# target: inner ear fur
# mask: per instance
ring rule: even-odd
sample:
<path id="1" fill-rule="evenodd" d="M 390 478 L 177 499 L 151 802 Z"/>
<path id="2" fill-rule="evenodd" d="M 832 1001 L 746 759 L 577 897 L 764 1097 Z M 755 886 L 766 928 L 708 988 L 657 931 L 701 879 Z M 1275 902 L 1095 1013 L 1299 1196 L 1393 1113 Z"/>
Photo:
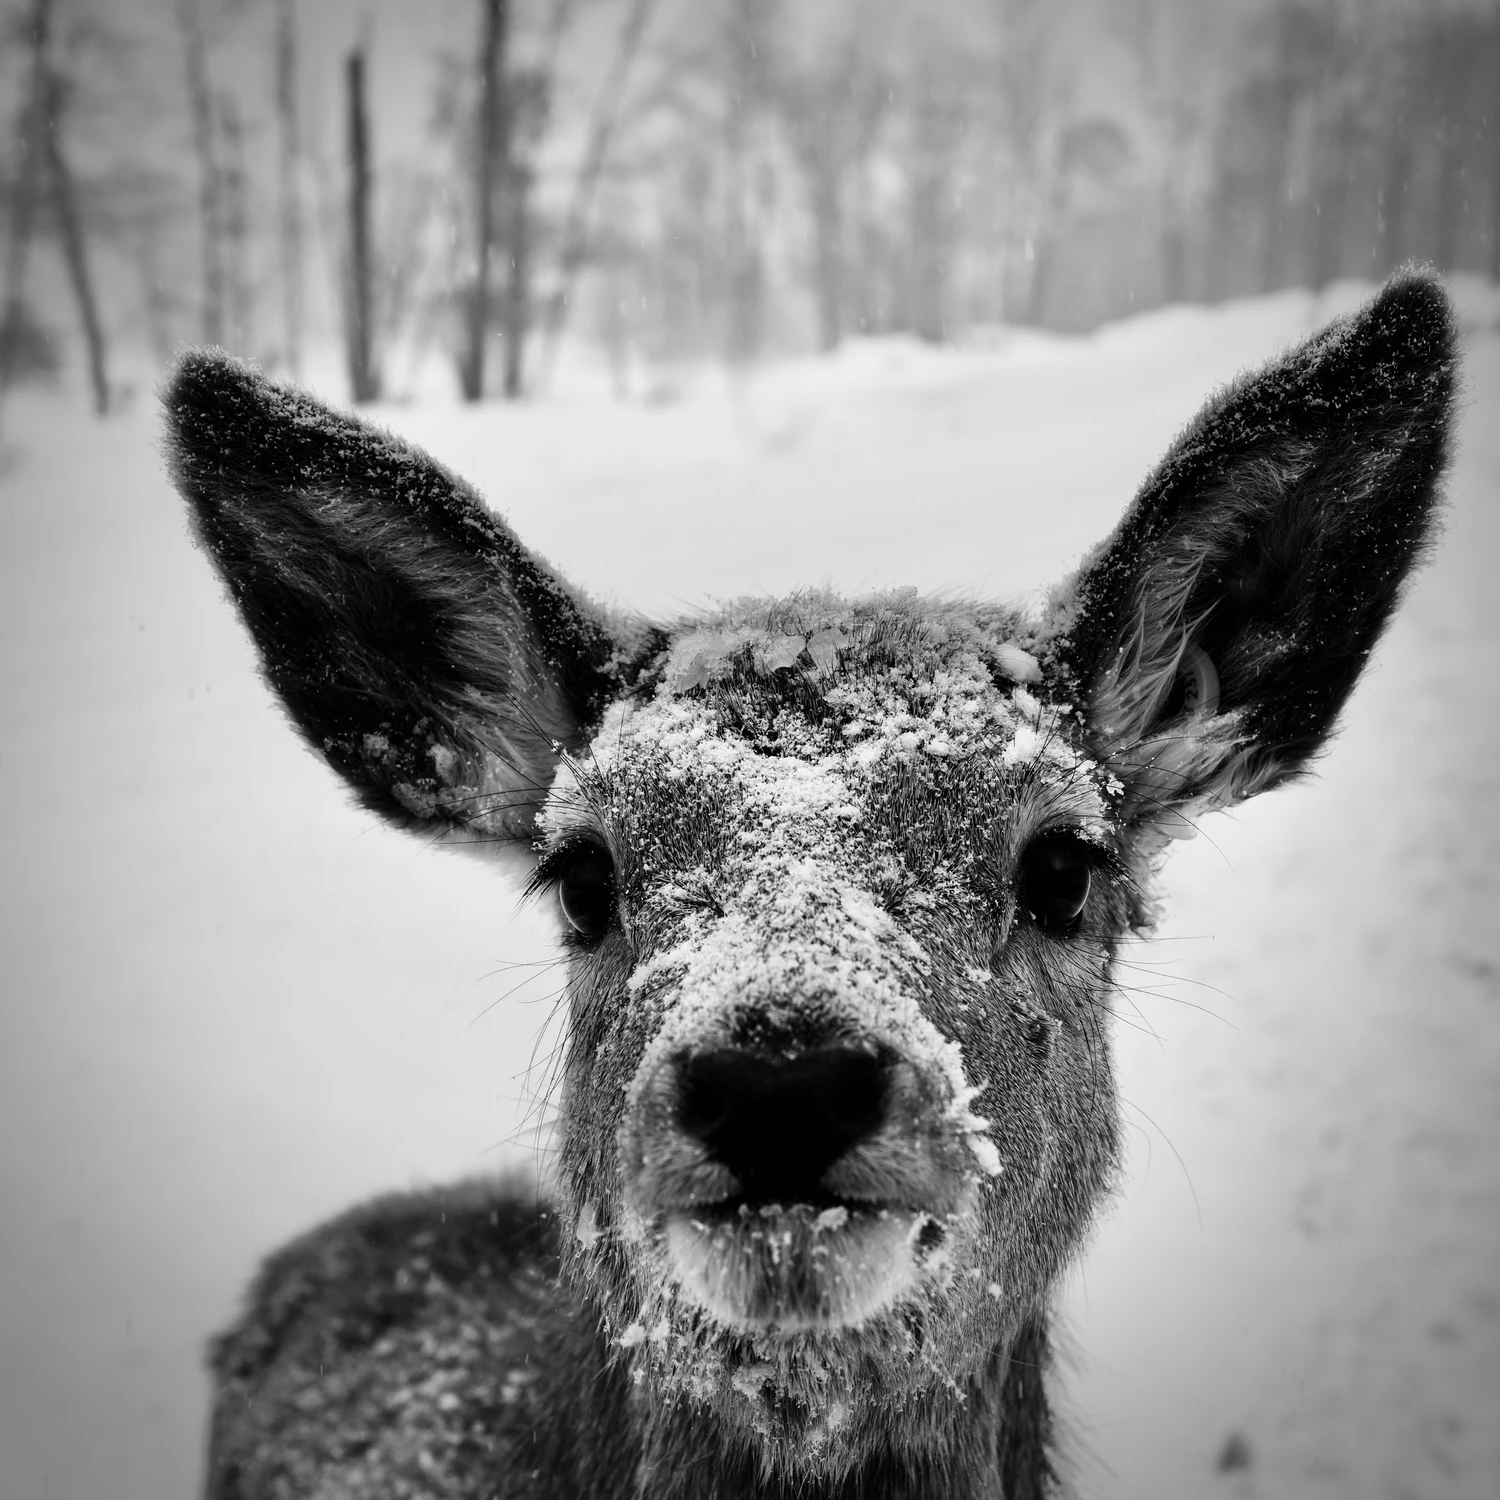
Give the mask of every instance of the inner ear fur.
<path id="1" fill-rule="evenodd" d="M 1242 377 L 1208 402 L 1145 483 L 1119 526 L 1056 597 L 1057 627 L 1080 692 L 1094 749 L 1125 786 L 1127 816 L 1171 821 L 1188 808 L 1230 805 L 1296 775 L 1324 742 L 1428 541 L 1447 454 L 1457 369 L 1457 335 L 1449 303 L 1435 274 L 1410 268 L 1394 277 L 1373 301 L 1262 370 Z M 1182 668 L 1203 653 L 1218 676 L 1218 701 L 1211 711 L 1188 712 L 1180 683 Z"/>
<path id="2" fill-rule="evenodd" d="M 616 688 L 616 630 L 522 544 L 465 484 L 420 451 L 291 387 L 274 384 L 219 350 L 187 353 L 163 392 L 172 476 L 191 508 L 198 537 L 222 576 L 256 643 L 265 677 L 308 742 L 356 788 L 367 805 L 402 824 L 482 838 L 517 838 L 529 832 L 556 765 L 556 746 L 576 751 Z"/>

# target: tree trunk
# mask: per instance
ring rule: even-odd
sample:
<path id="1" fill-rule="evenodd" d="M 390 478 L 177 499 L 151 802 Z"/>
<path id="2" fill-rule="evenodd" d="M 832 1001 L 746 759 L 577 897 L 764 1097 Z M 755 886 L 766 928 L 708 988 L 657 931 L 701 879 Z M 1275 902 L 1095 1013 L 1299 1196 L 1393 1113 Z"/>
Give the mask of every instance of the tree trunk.
<path id="1" fill-rule="evenodd" d="M 250 283 L 248 192 L 243 130 L 236 101 L 231 93 L 223 92 L 218 99 L 221 136 L 223 148 L 221 190 L 222 229 L 224 253 L 224 319 L 226 344 L 235 351 L 250 352 L 254 342 L 251 324 L 252 298 Z"/>
<path id="2" fill-rule="evenodd" d="M 1489 123 L 1490 218 L 1488 256 L 1488 273 L 1493 281 L 1500 283 L 1500 18 L 1492 23 L 1489 41 L 1490 62 L 1487 71 L 1490 80 Z"/>
<path id="3" fill-rule="evenodd" d="M 202 338 L 209 344 L 222 344 L 224 329 L 224 288 L 221 173 L 218 159 L 211 85 L 208 76 L 206 46 L 198 0 L 177 0 L 176 15 L 183 42 L 187 88 L 199 174 L 199 207 L 202 265 Z"/>
<path id="4" fill-rule="evenodd" d="M 25 282 L 44 165 L 45 99 L 47 88 L 47 55 L 50 32 L 51 0 L 35 0 L 27 38 L 31 53 L 31 76 L 27 97 L 16 119 L 17 165 L 11 197 L 5 269 L 4 309 L 0 317 L 0 392 L 16 375 L 21 341 L 26 335 Z"/>
<path id="5" fill-rule="evenodd" d="M 300 376 L 304 309 L 301 196 L 299 189 L 300 136 L 297 94 L 295 0 L 277 0 L 276 59 L 276 92 L 279 158 L 279 249 L 283 326 L 283 359 L 292 376 Z"/>
<path id="6" fill-rule="evenodd" d="M 529 322 L 531 253 L 530 216 L 530 196 L 533 180 L 531 170 L 522 163 L 509 162 L 506 174 L 506 211 L 504 243 L 507 254 L 505 293 L 501 311 L 501 327 L 503 348 L 502 391 L 506 400 L 518 400 L 524 392 L 524 351 Z"/>
<path id="7" fill-rule="evenodd" d="M 59 79 L 52 75 L 48 80 L 43 139 L 58 226 L 84 332 L 96 414 L 103 416 L 108 411 L 109 399 L 104 336 L 88 264 L 85 241 L 72 176 L 60 140 L 62 87 Z"/>
<path id="8" fill-rule="evenodd" d="M 349 187 L 349 236 L 347 314 L 346 338 L 349 375 L 353 401 L 361 403 L 378 399 L 379 389 L 373 359 L 373 313 L 370 216 L 371 182 L 368 121 L 364 90 L 364 55 L 358 48 L 347 56 Z"/>
<path id="9" fill-rule="evenodd" d="M 459 365 L 463 397 L 470 403 L 482 399 L 486 349 L 490 318 L 490 268 L 495 226 L 495 187 L 500 165 L 508 159 L 501 140 L 504 115 L 504 72 L 508 38 L 509 0 L 484 0 L 484 21 L 479 63 L 478 134 L 476 172 L 476 269 L 472 301 L 469 311 L 466 348 Z"/>

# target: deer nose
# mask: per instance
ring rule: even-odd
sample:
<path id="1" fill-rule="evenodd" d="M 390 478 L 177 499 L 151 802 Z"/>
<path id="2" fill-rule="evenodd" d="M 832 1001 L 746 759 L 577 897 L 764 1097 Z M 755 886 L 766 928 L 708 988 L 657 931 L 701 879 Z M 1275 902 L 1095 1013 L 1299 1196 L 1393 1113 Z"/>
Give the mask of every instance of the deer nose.
<path id="1" fill-rule="evenodd" d="M 746 1203 L 799 1203 L 828 1196 L 819 1186 L 826 1171 L 852 1147 L 873 1135 L 885 1121 L 889 1080 L 887 1064 L 875 1053 L 847 1046 L 827 1046 L 781 1060 L 733 1047 L 695 1053 L 679 1063 L 679 1125 L 706 1147 L 710 1156 L 734 1173 Z"/>

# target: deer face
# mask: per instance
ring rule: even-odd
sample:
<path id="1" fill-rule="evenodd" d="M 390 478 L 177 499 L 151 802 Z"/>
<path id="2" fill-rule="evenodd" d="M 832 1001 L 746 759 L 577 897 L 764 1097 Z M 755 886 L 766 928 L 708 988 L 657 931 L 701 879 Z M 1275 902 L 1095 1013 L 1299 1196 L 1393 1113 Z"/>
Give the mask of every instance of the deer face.
<path id="1" fill-rule="evenodd" d="M 579 1263 L 607 1292 L 607 1316 L 630 1356 L 664 1386 L 715 1399 L 742 1426 L 823 1440 L 869 1396 L 959 1383 L 1039 1301 L 1104 1189 L 1114 1152 L 1114 1109 L 1105 1031 L 1110 953 L 1131 906 L 1107 775 L 1077 743 L 1077 716 L 1043 697 L 1035 657 L 962 619 L 894 600 L 763 624 L 765 611 L 690 631 L 662 660 L 655 684 L 611 715 L 586 754 L 565 763 L 543 813 L 542 879 L 556 883 L 574 949 L 564 1148 Z"/>
<path id="2" fill-rule="evenodd" d="M 1117 529 L 1033 617 L 894 596 L 850 603 L 813 594 L 667 630 L 597 611 L 539 562 L 459 481 L 424 456 L 214 353 L 187 356 L 167 394 L 174 474 L 296 726 L 373 809 L 427 834 L 533 849 L 569 928 L 571 972 L 560 1178 L 570 1276 L 632 1367 L 643 1401 L 706 1407 L 776 1470 L 847 1466 L 861 1432 L 902 1423 L 907 1446 L 985 1389 L 975 1374 L 1008 1362 L 1107 1189 L 1117 1140 L 1106 1026 L 1115 942 L 1151 910 L 1144 893 L 1164 846 L 1198 817 L 1297 776 L 1328 735 L 1424 544 L 1442 468 L 1455 374 L 1455 329 L 1438 283 L 1408 271 L 1359 314 L 1215 397 L 1148 479 Z"/>

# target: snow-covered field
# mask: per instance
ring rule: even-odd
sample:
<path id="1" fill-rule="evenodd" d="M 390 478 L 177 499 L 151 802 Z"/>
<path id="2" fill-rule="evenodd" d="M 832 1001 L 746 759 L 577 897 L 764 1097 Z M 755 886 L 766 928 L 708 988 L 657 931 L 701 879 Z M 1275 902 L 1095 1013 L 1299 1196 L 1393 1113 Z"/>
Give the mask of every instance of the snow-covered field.
<path id="1" fill-rule="evenodd" d="M 0 943 L 0 1500 L 186 1500 L 198 1481 L 206 1400 L 200 1352 L 262 1252 L 310 1222 L 380 1189 L 488 1170 L 537 1150 L 526 1115 L 547 1074 L 543 1026 L 558 985 L 541 913 L 524 914 L 486 866 L 403 839 L 354 809 L 278 717 L 161 470 L 151 401 L 104 425 L 81 420 L 76 397 L 22 395 L 7 405 L 0 445 L 0 787 L 5 828 Z M 1064 1388 L 1081 1491 L 1151 1500 L 1222 1496 L 1493 1500 L 1500 1491 L 1500 814 L 1500 342 L 1494 296 L 1469 287 L 1468 395 L 1446 539 L 1382 649 L 1317 780 L 1255 802 L 1173 856 L 1171 917 L 1157 943 L 1133 953 L 1119 1042 L 1131 1137 L 1129 1182 L 1067 1291 Z M 890 582 L 1014 595 L 1059 575 L 1111 523 L 1145 470 L 1211 386 L 1310 330 L 1360 290 L 1166 311 L 1075 341 L 998 334 L 987 348 L 939 353 L 886 342 L 767 372 L 734 389 L 706 380 L 675 405 L 622 407 L 583 388 L 523 411 L 426 401 L 377 413 L 480 485 L 526 540 L 591 591 L 665 612 L 721 595 L 829 580 L 850 590 Z"/>

